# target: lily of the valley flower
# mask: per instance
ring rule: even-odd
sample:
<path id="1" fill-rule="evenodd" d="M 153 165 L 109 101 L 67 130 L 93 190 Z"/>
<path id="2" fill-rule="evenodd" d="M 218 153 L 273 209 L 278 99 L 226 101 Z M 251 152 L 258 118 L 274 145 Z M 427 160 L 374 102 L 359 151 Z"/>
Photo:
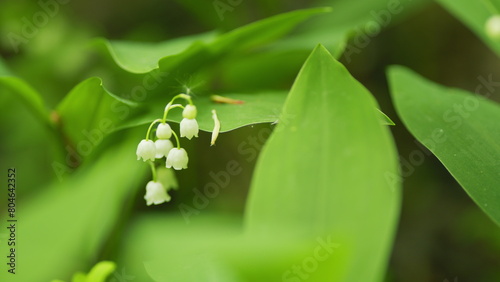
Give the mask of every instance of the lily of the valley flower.
<path id="1" fill-rule="evenodd" d="M 187 168 L 188 160 L 188 156 L 186 151 L 182 148 L 175 148 L 171 149 L 167 157 L 166 162 L 166 167 L 169 168 L 173 167 L 176 170 L 186 169 Z"/>
<path id="2" fill-rule="evenodd" d="M 168 155 L 168 154 L 173 147 L 174 147 L 172 142 L 168 139 L 159 139 L 155 141 L 156 155 L 155 157 L 157 158 L 161 158 Z"/>
<path id="3" fill-rule="evenodd" d="M 177 189 L 177 184 L 173 175 L 173 169 L 178 170 L 187 169 L 189 158 L 185 149 L 180 147 L 180 140 L 179 136 L 189 138 L 198 137 L 199 127 L 196 119 L 197 113 L 197 109 L 189 95 L 185 94 L 178 94 L 167 104 L 163 113 L 163 118 L 154 120 L 150 124 L 146 133 L 146 138 L 140 141 L 136 152 L 138 160 L 148 161 L 152 171 L 152 181 L 149 181 L 146 186 L 146 192 L 144 198 L 149 206 L 153 204 L 157 205 L 172 200 L 168 193 L 169 189 Z M 167 118 L 169 110 L 183 108 L 182 114 L 183 118 L 180 124 L 180 134 L 173 130 L 167 122 Z M 220 123 L 217 118 L 215 111 L 213 111 L 213 116 L 215 124 L 212 139 L 212 146 L 220 129 Z M 160 159 L 166 157 L 165 167 L 157 169 L 155 159 Z M 156 127 L 156 141 L 148 140 L 153 137 L 151 135 Z M 186 102 L 174 104 L 175 99 L 182 99 Z M 176 142 L 176 148 L 170 139 L 174 135 Z"/>
<path id="4" fill-rule="evenodd" d="M 156 152 L 155 143 L 151 140 L 147 140 L 143 139 L 139 144 L 136 151 L 137 156 L 137 160 L 141 159 L 142 157 L 143 161 L 145 161 L 149 160 L 153 161 L 155 160 Z"/>
<path id="5" fill-rule="evenodd" d="M 185 118 L 181 121 L 180 126 L 180 135 L 181 137 L 185 137 L 191 140 L 193 136 L 198 138 L 199 127 L 197 121 L 194 119 L 192 119 Z"/>
<path id="6" fill-rule="evenodd" d="M 183 119 L 180 124 L 180 135 L 181 137 L 185 137 L 191 140 L 193 136 L 198 137 L 199 126 L 195 118 L 196 118 L 197 114 L 197 107 L 191 104 L 189 104 L 185 106 L 185 107 L 182 114 L 183 115 Z"/>
<path id="7" fill-rule="evenodd" d="M 167 193 L 161 182 L 149 181 L 147 185 L 146 186 L 146 193 L 144 197 L 149 207 L 152 204 L 158 205 L 164 202 L 167 202 L 171 200 L 171 198 Z"/>
<path id="8" fill-rule="evenodd" d="M 157 128 L 156 135 L 159 139 L 169 139 L 172 135 L 172 130 L 169 124 L 167 123 L 160 123 Z"/>

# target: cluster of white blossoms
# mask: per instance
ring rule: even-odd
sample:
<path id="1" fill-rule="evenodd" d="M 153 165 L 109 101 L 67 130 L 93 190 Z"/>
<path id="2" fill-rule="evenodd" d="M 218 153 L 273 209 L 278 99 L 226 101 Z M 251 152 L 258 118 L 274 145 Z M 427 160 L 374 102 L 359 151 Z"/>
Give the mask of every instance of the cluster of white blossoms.
<path id="1" fill-rule="evenodd" d="M 176 108 L 183 108 L 182 114 L 183 118 L 180 124 L 180 137 L 185 137 L 190 140 L 194 137 L 198 137 L 199 126 L 196 120 L 197 112 L 196 106 L 194 105 L 190 96 L 185 94 L 179 94 L 170 101 L 165 108 L 163 118 L 154 120 L 149 127 L 145 139 L 141 140 L 136 150 L 137 158 L 150 163 L 152 170 L 153 179 L 146 184 L 146 193 L 144 197 L 148 206 L 152 204 L 156 205 L 170 201 L 171 197 L 167 194 L 169 187 L 165 187 L 157 180 L 155 160 L 166 157 L 165 166 L 176 170 L 187 169 L 189 159 L 185 149 L 180 147 L 180 142 L 177 133 L 173 131 L 167 122 L 167 115 L 170 110 Z M 156 133 L 156 141 L 150 140 L 150 134 L 155 124 L 157 124 Z M 174 104 L 175 99 L 183 99 L 187 102 L 186 105 L 178 104 Z M 176 147 L 170 139 L 173 135 L 176 138 Z"/>

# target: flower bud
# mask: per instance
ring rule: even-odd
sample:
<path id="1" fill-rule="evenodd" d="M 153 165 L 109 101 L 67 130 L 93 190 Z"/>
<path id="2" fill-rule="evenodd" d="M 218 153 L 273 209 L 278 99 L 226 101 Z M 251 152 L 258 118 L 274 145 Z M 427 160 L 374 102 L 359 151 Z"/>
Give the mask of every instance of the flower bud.
<path id="1" fill-rule="evenodd" d="M 197 121 L 194 119 L 192 119 L 185 118 L 181 121 L 180 126 L 180 135 L 181 137 L 185 137 L 191 140 L 193 136 L 198 137 L 199 128 L 198 125 Z"/>
<path id="2" fill-rule="evenodd" d="M 139 144 L 136 151 L 137 156 L 137 160 L 141 159 L 142 157 L 143 161 L 145 161 L 149 160 L 153 161 L 155 160 L 156 152 L 155 143 L 151 140 L 147 140 L 143 139 Z"/>
<path id="3" fill-rule="evenodd" d="M 167 194 L 165 189 L 161 183 L 153 181 L 149 181 L 146 186 L 146 193 L 144 197 L 149 207 L 152 204 L 158 205 L 164 202 L 167 202 L 171 200 L 171 197 Z"/>
<path id="4" fill-rule="evenodd" d="M 172 131 L 170 125 L 167 123 L 160 123 L 157 128 L 156 134 L 157 138 L 162 139 L 169 139 L 172 135 Z"/>
<path id="5" fill-rule="evenodd" d="M 191 119 L 195 119 L 197 115 L 197 110 L 196 106 L 189 104 L 187 105 L 186 105 L 184 109 L 182 114 L 183 116 L 183 118 Z"/>
<path id="6" fill-rule="evenodd" d="M 187 168 L 188 160 L 188 156 L 186 151 L 182 148 L 178 149 L 179 148 L 175 148 L 171 149 L 167 157 L 166 162 L 166 167 L 169 168 L 173 167 L 176 170 L 186 169 Z"/>

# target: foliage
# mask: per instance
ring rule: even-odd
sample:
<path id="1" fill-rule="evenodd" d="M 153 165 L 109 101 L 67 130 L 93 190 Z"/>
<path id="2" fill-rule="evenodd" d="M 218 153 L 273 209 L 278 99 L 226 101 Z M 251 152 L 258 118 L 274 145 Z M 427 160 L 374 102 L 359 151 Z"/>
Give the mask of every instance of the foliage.
<path id="1" fill-rule="evenodd" d="M 7 1 L 0 3 L 0 30 L 6 35 L 0 42 L 0 116 L 2 171 L 10 171 L 6 182 L 16 184 L 2 203 L 1 222 L 16 218 L 16 229 L 0 236 L 1 254 L 15 254 L 14 264 L 0 271 L 0 281 L 401 281 L 398 265 L 414 248 L 408 246 L 408 224 L 420 230 L 434 229 L 435 221 L 421 226 L 422 216 L 413 221 L 407 219 L 423 210 L 441 186 L 462 186 L 466 193 L 452 230 L 467 230 L 463 235 L 446 234 L 468 246 L 481 240 L 494 255 L 481 252 L 488 264 L 500 249 L 498 226 L 500 222 L 499 126 L 500 110 L 493 94 L 498 84 L 490 77 L 472 93 L 428 81 L 404 66 L 389 66 L 387 72 L 388 92 L 381 72 L 401 54 L 407 59 L 414 57 L 417 67 L 439 44 L 418 33 L 404 34 L 398 29 L 438 9 L 427 0 L 313 1 L 170 1 L 168 12 L 152 4 L 99 3 L 109 18 L 94 12 L 93 4 L 80 1 Z M 196 118 L 193 141 L 180 138 L 189 158 L 188 168 L 174 172 L 162 158 L 151 162 L 152 174 L 148 173 L 149 166 L 134 154 L 141 139 L 155 138 L 156 123 L 169 122 L 174 133 L 183 130 L 182 120 Z M 491 25 L 490 19 L 500 13 L 500 1 L 438 0 L 440 5 L 461 21 L 494 52 L 499 55 L 500 26 Z M 146 206 L 144 195 L 148 180 L 170 194 L 162 205 Z M 175 108 L 188 106 L 176 103 L 167 117 L 168 102 L 185 92 L 184 102 L 196 105 L 197 113 L 187 115 Z M 500 279 L 497 269 L 485 267 L 473 281 L 494 281 Z M 436 156 L 452 177 L 443 172 L 436 178 L 440 165 L 420 167 L 427 157 Z M 445 279 L 424 271 L 406 282 Z M 453 69 L 439 61 L 427 60 L 428 69 Z M 409 199 L 404 187 L 432 187 L 419 190 L 415 199 Z M 411 147 L 406 130 L 427 149 Z M 408 54 L 398 43 L 412 37 Z M 463 262 L 448 262 L 455 269 L 468 269 Z M 460 194 L 460 189 L 449 189 L 450 199 Z M 415 51 L 424 43 L 424 54 Z M 122 14 L 113 5 L 124 6 Z M 410 149 L 409 163 L 404 155 Z M 84 19 L 80 24 L 73 14 Z M 480 209 L 467 202 L 470 198 Z"/>

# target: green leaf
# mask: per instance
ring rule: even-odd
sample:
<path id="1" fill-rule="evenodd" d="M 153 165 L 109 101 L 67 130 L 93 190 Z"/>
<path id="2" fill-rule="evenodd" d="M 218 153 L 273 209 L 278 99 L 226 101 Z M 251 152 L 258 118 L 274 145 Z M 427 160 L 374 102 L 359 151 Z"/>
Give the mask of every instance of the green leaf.
<path id="1" fill-rule="evenodd" d="M 118 263 L 139 281 L 174 281 L 178 282 L 203 281 L 222 281 L 226 282 L 247 281 L 283 281 L 283 272 L 291 271 L 293 266 L 307 258 L 314 255 L 314 251 L 323 241 L 313 243 L 293 240 L 284 237 L 279 240 L 262 240 L 262 238 L 242 236 L 241 218 L 224 215 L 202 215 L 194 219 L 188 226 L 181 216 L 175 216 L 147 214 L 137 218 L 126 235 L 123 246 L 118 256 L 122 260 Z M 340 248 L 334 250 L 336 255 L 343 252 Z M 326 254 L 328 250 L 322 249 L 321 252 Z"/>
<path id="2" fill-rule="evenodd" d="M 441 5 L 466 25 L 494 51 L 500 56 L 500 41 L 491 38 L 487 35 L 485 25 L 487 21 L 491 16 L 500 14 L 500 1 L 498 0 L 437 0 Z"/>
<path id="3" fill-rule="evenodd" d="M 0 111 L 2 111 L 1 124 L 3 135 L 6 138 L 2 140 L 2 146 L 6 151 L 2 155 L 2 163 L 9 166 L 15 166 L 21 170 L 27 175 L 37 175 L 37 177 L 29 177 L 23 186 L 26 187 L 17 193 L 21 197 L 27 195 L 37 190 L 54 176 L 50 167 L 50 161 L 55 159 L 59 160 L 63 159 L 66 154 L 62 140 L 60 135 L 49 111 L 40 93 L 22 79 L 10 75 L 8 76 L 0 76 Z"/>
<path id="4" fill-rule="evenodd" d="M 21 100 L 34 115 L 35 117 L 49 128 L 53 128 L 53 124 L 50 118 L 49 111 L 47 110 L 43 100 L 40 94 L 22 79 L 12 76 L 0 76 L 0 89 L 2 88 L 8 90 Z"/>
<path id="5" fill-rule="evenodd" d="M 240 233 L 239 223 L 240 219 L 226 216 L 210 217 L 203 216 L 195 218 L 188 226 L 182 217 L 162 214 L 150 214 L 140 215 L 132 224 L 130 231 L 123 235 L 124 248 L 119 249 L 118 259 L 118 266 L 126 269 L 126 273 L 134 276 L 139 281 L 151 281 L 150 275 L 156 281 L 163 281 L 167 278 L 171 278 L 171 281 L 198 281 L 189 278 L 198 278 L 206 273 L 207 268 L 211 268 L 210 264 L 192 264 L 185 258 L 191 256 L 192 261 L 198 262 L 196 254 L 211 254 L 225 244 L 234 244 L 235 237 Z"/>
<path id="6" fill-rule="evenodd" d="M 109 41 L 105 39 L 97 39 L 95 42 L 98 46 L 105 47 L 111 56 L 118 65 L 125 70 L 132 73 L 146 73 L 158 68 L 158 62 L 162 57 L 166 60 L 180 61 L 185 56 L 196 52 L 202 45 L 211 42 L 217 34 L 213 32 L 209 32 L 174 39 L 158 43 L 137 42 L 123 41 Z"/>
<path id="7" fill-rule="evenodd" d="M 232 49 L 244 49 L 264 44 L 282 36 L 289 32 L 300 23 L 314 15 L 330 12 L 331 8 L 314 8 L 310 9 L 303 9 L 281 14 L 252 23 L 229 32 L 222 35 L 209 47 L 217 53 Z"/>
<path id="8" fill-rule="evenodd" d="M 200 130 L 211 132 L 214 127 L 211 110 L 215 109 L 221 124 L 220 132 L 225 132 L 249 125 L 263 123 L 270 123 L 277 122 L 286 97 L 287 93 L 282 91 L 270 91 L 247 94 L 237 93 L 223 94 L 224 97 L 236 100 L 242 101 L 242 104 L 227 104 L 214 102 L 210 97 L 206 96 L 195 97 L 193 101 L 196 105 L 198 109 L 198 114 L 197 119 Z M 115 129 L 120 130 L 126 128 L 149 124 L 154 120 L 162 117 L 164 108 L 166 104 L 164 101 L 147 104 L 149 107 L 144 113 L 134 116 L 120 125 Z M 167 119 L 172 122 L 180 123 L 182 116 L 182 110 L 172 110 L 169 114 Z M 390 125 L 394 125 L 391 119 L 379 110 L 379 119 L 382 124 Z"/>
<path id="9" fill-rule="evenodd" d="M 73 275 L 71 282 L 105 282 L 108 276 L 114 272 L 116 268 L 116 264 L 110 261 L 101 261 L 94 266 L 90 271 L 88 275 L 81 272 L 78 272 Z M 65 282 L 62 280 L 54 280 L 51 282 Z"/>
<path id="10" fill-rule="evenodd" d="M 229 131 L 246 125 L 272 122 L 276 122 L 286 97 L 286 92 L 280 91 L 264 92 L 248 94 L 223 94 L 224 97 L 243 101 L 243 104 L 223 104 L 214 102 L 207 96 L 194 97 L 193 101 L 198 109 L 197 121 L 198 121 L 200 130 L 211 132 L 214 126 L 211 110 L 215 109 L 221 124 L 221 132 Z M 168 101 L 163 101 L 149 104 L 149 108 L 146 113 L 125 122 L 118 129 L 147 124 L 151 123 L 155 119 L 162 118 L 165 106 Z M 182 120 L 182 111 L 173 109 L 169 114 L 168 121 L 179 122 Z"/>
<path id="11" fill-rule="evenodd" d="M 47 187 L 43 187 L 43 193 L 29 199 L 23 199 L 22 208 L 18 210 L 16 216 L 19 220 L 17 259 L 19 270 L 16 274 L 17 281 L 49 281 L 63 278 L 67 280 L 74 273 L 88 268 L 90 263 L 94 261 L 110 233 L 127 208 L 127 203 L 140 185 L 149 166 L 136 160 L 134 153 L 137 145 L 136 136 L 121 132 L 119 136 L 115 136 L 113 143 L 97 162 L 81 167 L 76 174 L 60 183 L 54 183 Z M 5 275 L 12 275 L 3 270 L 0 274 L 0 281 L 12 281 Z M 6 244 L 2 244 L 1 249 L 2 253 L 7 254 Z M 21 271 L 27 268 L 31 271 Z M 131 140 L 126 142 L 122 140 Z"/>
<path id="12" fill-rule="evenodd" d="M 395 66 L 388 70 L 391 92 L 397 112 L 408 130 L 438 158 L 479 207 L 495 221 L 500 226 L 500 170 L 500 127 L 498 123 L 500 119 L 500 109 L 499 105 L 480 96 L 474 95 L 463 90 L 447 88 L 433 83 L 422 78 L 406 68 Z"/>
<path id="13" fill-rule="evenodd" d="M 329 14 L 330 8 L 318 8 L 306 10 L 300 10 L 271 17 L 234 30 L 223 35 L 209 47 L 212 54 L 223 54 L 227 56 L 217 62 L 221 65 L 217 68 L 216 79 L 224 82 L 225 87 L 233 90 L 240 91 L 271 89 L 288 85 L 293 79 L 312 49 L 320 42 L 328 43 L 329 47 L 336 50 L 339 55 L 345 44 L 346 33 L 338 33 L 336 28 L 329 28 L 330 33 L 319 36 L 312 32 L 300 35 L 292 33 L 285 37 L 283 36 L 301 23 L 323 14 Z M 282 37 L 281 39 L 275 41 L 273 40 Z M 242 52 L 236 54 L 238 50 Z"/>
<path id="14" fill-rule="evenodd" d="M 285 104 L 279 123 L 260 155 L 252 183 L 246 214 L 247 235 L 278 239 L 283 232 L 310 239 L 319 236 L 331 236 L 333 241 L 339 243 L 344 252 L 334 256 L 336 262 L 318 266 L 319 271 L 311 274 L 310 281 L 381 281 L 384 275 L 392 243 L 399 212 L 400 193 L 398 176 L 388 180 L 387 175 L 394 176 L 398 171 L 397 154 L 388 128 L 380 124 L 380 117 L 376 102 L 369 92 L 349 74 L 345 67 L 335 60 L 321 44 L 312 53 L 301 70 Z"/>
<path id="15" fill-rule="evenodd" d="M 106 135 L 115 130 L 118 124 L 130 116 L 130 113 L 135 104 L 114 95 L 105 89 L 100 78 L 94 77 L 86 80 L 75 86 L 59 105 L 56 110 L 58 117 L 58 124 L 69 141 L 81 155 L 88 155 L 82 151 L 86 152 L 100 143 Z"/>
<path id="16" fill-rule="evenodd" d="M 108 41 L 102 39 L 97 41 L 99 46 L 105 46 L 118 65 L 129 72 L 136 73 L 147 73 L 159 67 L 163 71 L 175 71 L 177 67 L 186 68 L 190 65 L 194 69 L 204 62 L 208 62 L 213 58 L 243 49 L 252 47 L 269 42 L 286 34 L 301 22 L 316 14 L 327 12 L 329 8 L 315 8 L 313 9 L 299 10 L 282 14 L 252 23 L 216 37 L 214 32 L 195 35 L 171 40 L 160 43 L 147 43 Z"/>
<path id="17" fill-rule="evenodd" d="M 109 261 L 102 261 L 98 263 L 90 270 L 90 271 L 86 278 L 85 282 L 105 282 L 108 276 L 112 274 L 115 270 L 117 265 L 113 262 Z"/>
<path id="18" fill-rule="evenodd" d="M 380 110 L 378 110 L 378 111 L 381 116 L 379 116 L 381 120 L 381 124 L 385 125 L 389 125 L 394 126 L 395 124 L 390 117 L 389 117 L 384 113 Z"/>
<path id="19" fill-rule="evenodd" d="M 191 56 L 191 61 L 184 63 L 188 66 L 193 65 L 195 70 L 203 61 L 208 64 L 220 56 L 225 56 L 246 50 L 252 49 L 269 43 L 285 35 L 302 22 L 315 15 L 329 12 L 331 8 L 313 8 L 309 9 L 297 10 L 281 14 L 257 21 L 223 34 L 216 38 L 211 44 L 207 44 L 205 52 L 201 52 L 197 54 L 199 56 Z M 169 71 L 173 70 L 173 64 L 166 58 L 162 58 L 159 63 L 161 71 Z"/>

